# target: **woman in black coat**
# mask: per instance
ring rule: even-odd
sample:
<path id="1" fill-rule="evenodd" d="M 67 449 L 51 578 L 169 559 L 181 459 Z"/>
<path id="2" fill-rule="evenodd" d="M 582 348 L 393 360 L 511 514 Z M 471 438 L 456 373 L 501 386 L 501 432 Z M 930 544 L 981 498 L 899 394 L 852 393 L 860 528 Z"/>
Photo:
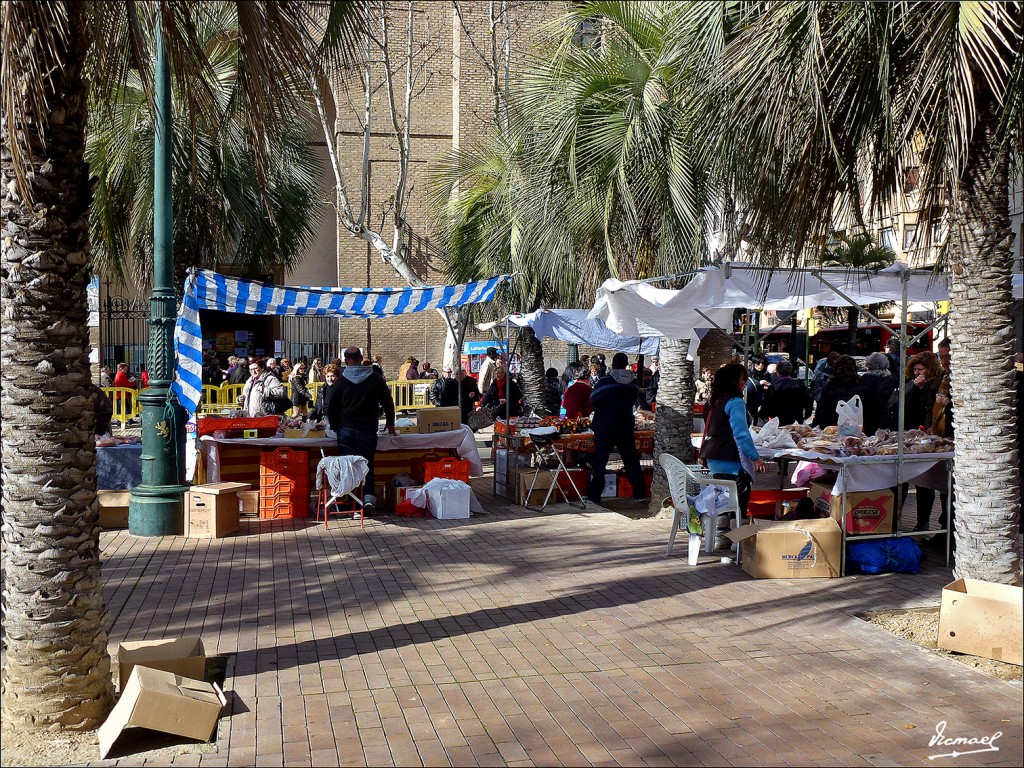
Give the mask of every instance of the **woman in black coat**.
<path id="1" fill-rule="evenodd" d="M 890 372 L 888 357 L 884 353 L 876 352 L 868 356 L 865 362 L 866 371 L 859 382 L 864 414 L 864 434 L 869 436 L 874 434 L 879 428 L 892 429 L 897 426 L 890 418 L 890 410 L 898 400 L 898 381 Z"/>
<path id="2" fill-rule="evenodd" d="M 506 400 L 508 404 L 508 417 L 515 417 L 520 415 L 522 394 L 518 385 L 508 377 L 504 368 L 499 368 L 493 381 L 480 404 L 484 408 L 488 408 L 495 419 L 506 417 Z"/>
<path id="3" fill-rule="evenodd" d="M 859 394 L 859 383 L 855 361 L 850 356 L 842 355 L 834 363 L 831 377 L 824 387 L 811 426 L 822 428 L 830 426 L 836 426 L 838 422 L 837 407 L 839 401 L 849 401 L 854 395 Z"/>
<path id="4" fill-rule="evenodd" d="M 320 388 L 313 408 L 309 416 L 310 420 L 321 422 L 326 420 L 329 412 L 331 399 L 336 389 L 336 385 L 340 372 L 340 368 L 332 363 L 328 365 L 324 368 L 324 383 Z"/>

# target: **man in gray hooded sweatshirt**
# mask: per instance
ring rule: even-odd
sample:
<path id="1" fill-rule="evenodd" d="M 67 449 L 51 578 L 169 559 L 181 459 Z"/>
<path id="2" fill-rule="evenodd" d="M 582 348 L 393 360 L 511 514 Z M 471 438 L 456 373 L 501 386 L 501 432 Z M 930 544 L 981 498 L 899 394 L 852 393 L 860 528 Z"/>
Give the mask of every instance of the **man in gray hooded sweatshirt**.
<path id="1" fill-rule="evenodd" d="M 600 503 L 608 458 L 613 449 L 618 451 L 633 489 L 633 498 L 640 501 L 648 498 L 645 481 L 635 443 L 634 420 L 633 412 L 637 399 L 638 389 L 632 372 L 627 369 L 628 355 L 620 352 L 613 357 L 610 375 L 600 377 L 593 389 L 590 397 L 594 412 L 593 425 L 594 439 L 593 471 L 588 491 L 588 498 L 595 504 Z"/>
<path id="2" fill-rule="evenodd" d="M 376 453 L 379 412 L 383 407 L 386 423 L 386 429 L 391 435 L 395 435 L 395 410 L 393 398 L 385 380 L 371 365 L 362 366 L 363 356 L 358 347 L 348 347 L 343 354 L 345 365 L 335 387 L 335 391 L 330 401 L 328 419 L 331 429 L 336 432 L 340 455 L 359 455 L 367 459 L 369 470 L 365 480 L 364 512 L 372 512 L 377 501 L 374 492 L 374 457 Z"/>

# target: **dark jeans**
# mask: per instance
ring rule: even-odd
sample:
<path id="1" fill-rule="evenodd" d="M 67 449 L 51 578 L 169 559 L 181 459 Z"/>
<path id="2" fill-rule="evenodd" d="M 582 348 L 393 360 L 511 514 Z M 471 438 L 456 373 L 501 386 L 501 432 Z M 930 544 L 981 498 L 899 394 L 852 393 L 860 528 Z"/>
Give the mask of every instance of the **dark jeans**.
<path id="1" fill-rule="evenodd" d="M 600 503 L 604 486 L 604 478 L 609 457 L 613 449 L 617 450 L 623 461 L 626 472 L 633 489 L 633 498 L 642 499 L 648 496 L 644 477 L 635 443 L 635 435 L 632 429 L 607 434 L 595 432 L 592 474 L 588 490 L 588 498 L 595 503 Z"/>
<path id="2" fill-rule="evenodd" d="M 914 532 L 930 531 L 930 518 L 935 499 L 936 493 L 935 489 L 915 485 L 917 518 Z M 946 493 L 940 493 L 940 504 L 941 508 L 938 523 L 940 529 L 945 528 L 947 512 L 950 508 L 950 496 Z M 901 510 L 909 491 L 909 483 L 904 483 L 901 489 L 902 493 L 897 501 Z"/>
<path id="3" fill-rule="evenodd" d="M 340 455 L 352 455 L 364 457 L 367 461 L 369 469 L 364 482 L 364 494 L 374 494 L 374 460 L 377 444 L 377 435 L 376 430 L 370 431 L 360 430 L 349 427 L 342 427 L 337 432 L 337 442 Z"/>

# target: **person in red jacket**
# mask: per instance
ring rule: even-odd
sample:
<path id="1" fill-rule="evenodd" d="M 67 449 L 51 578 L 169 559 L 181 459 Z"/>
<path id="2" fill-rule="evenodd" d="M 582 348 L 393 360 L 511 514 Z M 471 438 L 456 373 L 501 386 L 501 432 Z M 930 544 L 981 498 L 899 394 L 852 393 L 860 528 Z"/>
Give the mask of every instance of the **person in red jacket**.
<path id="1" fill-rule="evenodd" d="M 577 374 L 577 378 L 565 391 L 563 395 L 562 404 L 566 412 L 566 419 L 575 419 L 588 416 L 592 413 L 591 396 L 591 387 L 589 383 L 589 370 L 581 369 Z"/>
<path id="2" fill-rule="evenodd" d="M 135 382 L 134 378 L 130 377 L 128 372 L 129 368 L 127 363 L 118 363 L 117 367 L 117 371 L 115 375 L 113 385 L 117 387 L 135 388 Z"/>

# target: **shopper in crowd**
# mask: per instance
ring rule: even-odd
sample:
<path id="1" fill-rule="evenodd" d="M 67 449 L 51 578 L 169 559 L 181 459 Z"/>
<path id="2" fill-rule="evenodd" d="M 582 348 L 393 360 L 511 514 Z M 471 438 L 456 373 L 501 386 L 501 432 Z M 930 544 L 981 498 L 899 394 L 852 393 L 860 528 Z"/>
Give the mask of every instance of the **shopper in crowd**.
<path id="1" fill-rule="evenodd" d="M 402 381 L 411 380 L 416 380 L 420 378 L 418 367 L 418 360 L 410 355 L 400 368 L 398 375 L 398 380 Z"/>
<path id="2" fill-rule="evenodd" d="M 657 356 L 653 358 L 652 367 L 652 374 L 647 384 L 646 393 L 646 399 L 652 411 L 655 409 L 660 383 L 660 361 Z"/>
<path id="3" fill-rule="evenodd" d="M 750 367 L 748 379 L 754 383 L 762 393 L 766 391 L 771 384 L 771 377 L 769 372 L 767 359 L 762 355 L 753 355 L 750 359 Z"/>
<path id="4" fill-rule="evenodd" d="M 700 375 L 695 385 L 695 403 L 705 405 L 711 397 L 711 386 L 713 378 L 713 373 L 711 368 L 706 366 L 701 368 Z"/>
<path id="5" fill-rule="evenodd" d="M 383 409 L 387 433 L 395 435 L 395 405 L 389 387 L 383 376 L 375 371 L 372 365 L 361 365 L 363 357 L 358 347 L 348 347 L 344 352 L 345 366 L 337 383 L 337 391 L 332 394 L 329 406 L 328 416 L 331 427 L 337 434 L 338 447 L 340 455 L 356 455 L 365 457 L 370 467 L 364 483 L 365 489 L 363 507 L 363 513 L 371 513 L 376 505 L 374 465 L 379 421 L 378 415 Z"/>
<path id="6" fill-rule="evenodd" d="M 109 366 L 104 366 L 101 370 L 99 378 L 99 386 L 107 388 L 114 386 L 113 381 L 113 374 Z"/>
<path id="7" fill-rule="evenodd" d="M 825 386 L 829 381 L 833 374 L 833 366 L 840 356 L 840 352 L 833 351 L 828 354 L 826 358 L 817 363 L 811 382 L 811 395 L 815 403 L 819 403 Z"/>
<path id="8" fill-rule="evenodd" d="M 240 405 L 246 416 L 254 417 L 276 412 L 276 408 L 272 402 L 273 399 L 286 397 L 285 387 L 269 369 L 265 360 L 259 357 L 250 358 L 248 369 L 251 376 L 246 382 L 239 400 Z"/>
<path id="9" fill-rule="evenodd" d="M 751 472 L 766 472 L 765 461 L 761 459 L 750 435 L 743 395 L 747 386 L 746 368 L 740 363 L 730 363 L 716 371 L 712 384 L 712 392 L 705 414 L 707 425 L 699 455 L 706 463 L 715 478 L 732 480 L 736 482 L 741 512 L 746 515 L 753 480 Z"/>
<path id="10" fill-rule="evenodd" d="M 228 384 L 245 384 L 250 377 L 249 366 L 247 359 L 243 357 L 237 357 L 235 369 L 229 373 L 228 380 Z"/>
<path id="11" fill-rule="evenodd" d="M 521 403 L 522 397 L 521 390 L 517 383 L 509 377 L 505 365 L 498 365 L 495 369 L 495 377 L 480 403 L 480 407 L 488 409 L 495 420 L 518 416 L 522 413 Z"/>
<path id="12" fill-rule="evenodd" d="M 600 362 L 592 361 L 589 366 L 589 382 L 592 388 L 596 386 L 602 374 L 601 373 Z"/>
<path id="13" fill-rule="evenodd" d="M 428 393 L 431 404 L 438 407 L 453 407 L 459 405 L 459 382 L 455 377 L 451 366 L 447 365 L 443 369 L 443 375 L 432 384 Z"/>
<path id="14" fill-rule="evenodd" d="M 879 428 L 894 428 L 895 424 L 890 419 L 890 412 L 898 402 L 898 380 L 890 374 L 889 359 L 884 353 L 874 352 L 865 359 L 865 373 L 860 377 L 858 393 L 862 398 L 864 421 L 864 433 L 869 436 L 874 434 Z"/>
<path id="15" fill-rule="evenodd" d="M 600 376 L 604 376 L 608 374 L 608 369 L 606 363 L 606 356 L 602 353 L 597 353 L 594 357 L 594 361 L 596 361 L 598 365 L 598 372 Z"/>
<path id="16" fill-rule="evenodd" d="M 820 401 L 817 405 L 812 425 L 821 428 L 838 425 L 837 405 L 839 401 L 849 401 L 854 395 L 859 394 L 860 387 L 856 367 L 856 363 L 852 357 L 845 355 L 839 355 L 832 367 L 832 372 L 828 381 L 823 387 Z"/>
<path id="17" fill-rule="evenodd" d="M 942 366 L 936 354 L 931 352 L 923 352 L 911 357 L 907 362 L 905 373 L 906 377 L 904 401 L 904 430 L 918 429 L 932 432 L 937 397 L 944 380 Z M 915 486 L 917 513 L 915 531 L 925 531 L 930 529 L 930 519 L 935 497 L 935 490 L 923 486 Z M 901 498 L 901 506 L 906 497 L 909 484 L 903 484 Z M 947 500 L 943 499 L 943 509 Z"/>
<path id="18" fill-rule="evenodd" d="M 332 363 L 323 368 L 324 381 L 318 392 L 313 409 L 310 414 L 310 420 L 321 422 L 326 420 L 329 411 L 330 401 L 334 391 L 340 372 L 340 367 Z"/>
<path id="19" fill-rule="evenodd" d="M 266 358 L 266 370 L 272 375 L 280 381 L 281 381 L 281 374 L 279 364 L 276 358 Z"/>
<path id="20" fill-rule="evenodd" d="M 147 366 L 143 364 L 140 371 L 140 389 L 145 389 L 149 387 L 149 376 Z M 218 365 L 218 375 L 220 370 Z M 218 384 L 219 387 L 219 381 Z"/>
<path id="21" fill-rule="evenodd" d="M 584 365 L 579 359 L 575 362 L 568 363 L 563 370 L 560 379 L 561 386 L 564 393 L 574 382 L 578 380 L 580 371 L 585 372 L 589 375 L 588 366 Z"/>
<path id="22" fill-rule="evenodd" d="M 544 383 L 544 402 L 547 415 L 559 416 L 561 408 L 562 390 L 559 381 L 559 375 L 557 369 L 553 368 L 547 368 Z"/>
<path id="23" fill-rule="evenodd" d="M 286 357 L 282 357 L 279 362 L 278 367 L 278 372 L 282 382 L 290 380 L 293 367 L 294 367 L 290 359 Z"/>
<path id="24" fill-rule="evenodd" d="M 113 386 L 120 387 L 135 389 L 136 378 L 130 376 L 128 363 L 117 363 L 116 372 L 113 382 Z"/>
<path id="25" fill-rule="evenodd" d="M 420 372 L 419 379 L 425 379 L 438 380 L 438 373 L 436 369 L 433 369 L 431 362 L 425 361 Z"/>
<path id="26" fill-rule="evenodd" d="M 951 340 L 948 338 L 944 338 L 937 344 L 937 356 L 943 371 L 943 377 L 948 380 L 951 375 Z"/>
<path id="27" fill-rule="evenodd" d="M 565 418 L 570 419 L 577 419 L 581 417 L 589 417 L 593 410 L 591 400 L 592 389 L 589 382 L 589 373 L 586 369 L 577 368 L 577 379 L 565 390 L 562 400 L 562 404 L 566 411 Z"/>
<path id="28" fill-rule="evenodd" d="M 299 362 L 293 367 L 288 380 L 291 387 L 291 398 L 293 405 L 293 415 L 297 417 L 301 417 L 305 416 L 313 399 L 306 381 L 308 372 L 305 363 Z"/>
<path id="29" fill-rule="evenodd" d="M 814 403 L 804 381 L 792 378 L 793 366 L 789 361 L 780 361 L 776 368 L 777 380 L 767 389 L 759 411 L 759 416 L 766 419 L 777 417 L 781 427 L 797 423 L 804 423 L 812 414 Z"/>
<path id="30" fill-rule="evenodd" d="M 97 436 L 105 435 L 110 433 L 113 413 L 113 403 L 101 387 L 92 384 L 90 397 L 92 409 L 95 417 L 94 434 Z"/>
<path id="31" fill-rule="evenodd" d="M 480 392 L 486 394 L 494 381 L 496 369 L 500 362 L 498 355 L 498 350 L 493 346 L 487 348 L 484 356 L 478 371 L 477 381 Z"/>
<path id="32" fill-rule="evenodd" d="M 321 358 L 315 357 L 309 367 L 309 372 L 307 378 L 307 384 L 322 383 L 325 381 L 324 374 L 324 366 Z"/>
<path id="33" fill-rule="evenodd" d="M 469 415 L 475 410 L 481 396 L 476 379 L 468 375 L 466 371 L 459 366 L 456 373 L 456 377 L 459 382 L 461 393 L 462 424 L 468 424 Z"/>
<path id="34" fill-rule="evenodd" d="M 628 370 L 628 356 L 620 351 L 613 356 L 611 374 L 601 377 L 591 393 L 591 400 L 594 410 L 594 420 L 592 426 L 594 434 L 594 449 L 592 474 L 588 490 L 588 497 L 594 504 L 599 504 L 603 493 L 607 463 L 612 450 L 617 451 L 623 462 L 626 473 L 633 490 L 633 500 L 643 501 L 648 498 L 645 479 L 635 442 L 634 419 L 634 409 L 637 399 L 637 389 L 632 372 Z"/>
<path id="35" fill-rule="evenodd" d="M 900 356 L 900 341 L 898 336 L 890 336 L 884 347 L 884 351 L 889 361 L 890 373 L 897 378 L 901 375 Z"/>

